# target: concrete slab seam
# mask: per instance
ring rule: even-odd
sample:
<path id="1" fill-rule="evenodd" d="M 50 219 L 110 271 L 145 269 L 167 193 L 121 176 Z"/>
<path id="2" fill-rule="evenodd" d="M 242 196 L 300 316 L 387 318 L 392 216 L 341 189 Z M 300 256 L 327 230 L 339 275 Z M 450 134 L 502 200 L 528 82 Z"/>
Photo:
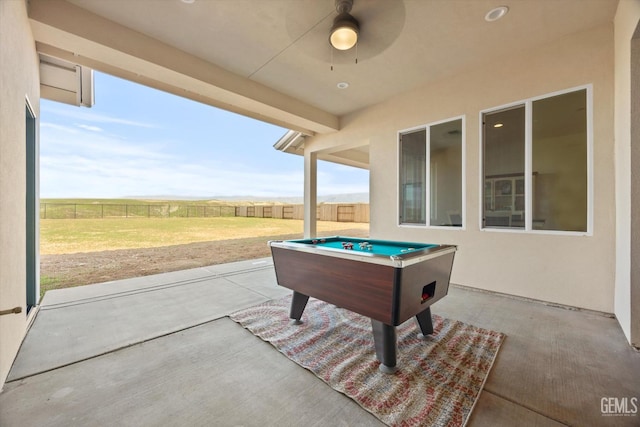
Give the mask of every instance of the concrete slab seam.
<path id="1" fill-rule="evenodd" d="M 228 317 L 230 313 L 227 313 L 205 321 L 192 325 L 171 331 L 135 342 L 124 345 L 87 357 L 55 367 L 32 373 L 11 379 L 6 381 L 7 384 L 33 377 L 80 363 L 113 353 L 142 344 L 188 330 L 208 324 L 224 318 Z"/>
<path id="2" fill-rule="evenodd" d="M 543 413 L 533 408 L 502 395 L 494 391 L 490 390 L 485 386 L 482 391 L 493 395 L 496 397 L 523 408 L 529 411 L 560 424 L 566 426 L 570 425 L 565 422 L 561 421 Z"/>
<path id="3" fill-rule="evenodd" d="M 253 269 L 244 271 L 240 273 L 218 274 L 214 274 L 207 276 L 179 281 L 170 283 L 149 286 L 142 288 L 119 292 L 107 295 L 98 296 L 79 299 L 68 302 L 41 306 L 40 310 L 52 310 L 90 303 L 97 302 L 124 297 L 145 293 L 159 291 L 176 287 L 183 286 L 210 280 L 214 280 L 220 278 L 267 269 L 266 267 Z M 236 285 L 241 286 L 234 282 L 230 282 Z"/>

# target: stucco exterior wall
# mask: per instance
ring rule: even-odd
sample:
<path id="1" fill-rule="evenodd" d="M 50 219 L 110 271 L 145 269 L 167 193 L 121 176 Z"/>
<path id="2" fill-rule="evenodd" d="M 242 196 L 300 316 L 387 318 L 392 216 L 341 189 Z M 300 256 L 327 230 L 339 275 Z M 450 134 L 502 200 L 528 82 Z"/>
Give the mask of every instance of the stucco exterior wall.
<path id="1" fill-rule="evenodd" d="M 1 0 L 0 5 L 0 108 L 0 309 L 4 310 L 19 306 L 23 309 L 22 313 L 0 316 L 0 388 L 4 382 L 23 338 L 27 325 L 26 302 L 26 255 L 25 204 L 26 198 L 25 109 L 27 97 L 37 117 L 39 113 L 39 72 L 37 55 L 27 16 L 26 2 L 22 0 Z"/>
<path id="2" fill-rule="evenodd" d="M 341 132 L 315 137 L 304 148 L 310 150 L 326 150 L 333 146 L 358 141 L 370 143 L 370 177 L 371 237 L 375 238 L 457 244 L 458 248 L 452 276 L 452 282 L 478 288 L 611 313 L 614 308 L 615 252 L 615 207 L 613 105 L 613 24 L 563 38 L 551 44 L 527 51 L 514 52 L 511 56 L 478 64 L 462 73 L 417 89 L 405 95 L 343 118 Z M 594 190 L 593 235 L 586 236 L 480 230 L 481 209 L 480 111 L 550 93 L 589 84 L 593 87 Z M 466 225 L 464 230 L 448 230 L 398 226 L 398 159 L 397 131 L 457 116 L 465 114 L 466 150 Z M 366 68 L 366 61 L 357 65 Z"/>
<path id="3" fill-rule="evenodd" d="M 632 78 L 640 82 L 640 75 L 632 76 L 631 56 L 632 46 L 632 39 L 640 21 L 640 0 L 621 0 L 615 17 L 615 150 L 616 176 L 616 254 L 615 313 L 628 340 L 637 347 L 640 343 L 640 289 L 635 290 L 635 299 L 633 305 L 631 276 L 632 268 L 636 268 L 636 277 L 640 278 L 640 263 L 632 261 L 632 220 L 638 222 L 634 228 L 640 230 L 640 216 L 632 214 L 632 170 L 638 170 L 638 154 L 632 156 L 631 131 L 632 114 L 631 105 L 633 95 L 637 99 L 640 94 L 632 94 L 631 87 Z M 640 247 L 640 237 L 636 235 L 636 247 Z M 635 43 L 640 45 L 640 35 L 636 35 Z M 636 195 L 636 199 L 640 201 L 640 195 Z"/>

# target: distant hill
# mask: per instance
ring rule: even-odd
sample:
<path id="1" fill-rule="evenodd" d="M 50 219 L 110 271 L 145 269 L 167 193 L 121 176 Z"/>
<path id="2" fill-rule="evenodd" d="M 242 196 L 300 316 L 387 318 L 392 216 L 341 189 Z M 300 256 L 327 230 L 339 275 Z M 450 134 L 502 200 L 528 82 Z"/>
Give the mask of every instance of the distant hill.
<path id="1" fill-rule="evenodd" d="M 138 196 L 127 196 L 123 199 L 150 200 L 196 200 L 200 201 L 207 200 L 234 201 L 233 202 L 241 201 L 254 202 L 271 202 L 297 204 L 303 204 L 303 197 L 298 197 L 294 196 L 288 197 L 262 197 L 246 195 L 247 196 L 214 196 L 188 197 L 172 195 L 142 195 Z M 318 196 L 318 203 L 369 203 L 369 193 L 350 193 L 346 194 L 338 194 Z"/>

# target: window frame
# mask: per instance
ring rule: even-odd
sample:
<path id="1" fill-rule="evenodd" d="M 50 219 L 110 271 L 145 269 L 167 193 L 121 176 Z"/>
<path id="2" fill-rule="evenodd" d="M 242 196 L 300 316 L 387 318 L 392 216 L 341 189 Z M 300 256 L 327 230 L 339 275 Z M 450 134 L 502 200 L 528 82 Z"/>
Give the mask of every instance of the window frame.
<path id="1" fill-rule="evenodd" d="M 401 138 L 403 134 L 409 134 L 425 130 L 425 163 L 429 155 L 426 151 L 427 146 L 426 141 L 428 138 L 428 133 L 424 125 L 417 126 L 398 131 L 396 140 L 397 142 L 396 150 L 397 156 L 397 175 L 396 192 L 397 198 L 396 202 L 397 214 L 396 216 L 398 225 L 408 227 L 417 227 L 421 228 L 425 227 L 428 221 L 426 217 L 427 207 L 429 206 L 428 201 L 426 198 L 427 194 L 426 189 L 424 195 L 425 199 L 425 224 L 408 222 L 404 223 L 399 220 L 403 211 L 400 205 L 400 201 L 403 200 L 403 189 L 401 188 L 402 182 L 401 176 L 402 170 L 402 147 Z M 429 177 L 428 176 L 429 171 L 425 166 L 425 180 L 424 187 L 427 187 Z"/>
<path id="2" fill-rule="evenodd" d="M 593 170 L 593 84 L 587 84 L 544 94 L 537 96 L 482 110 L 479 113 L 479 201 L 479 230 L 489 232 L 539 234 L 573 236 L 593 236 L 594 187 Z M 533 102 L 582 90 L 586 90 L 586 107 L 587 179 L 587 231 L 540 230 L 533 228 L 533 175 L 532 171 L 533 157 L 533 135 L 532 131 L 533 117 Z M 486 114 L 523 105 L 525 109 L 525 170 L 524 174 L 525 182 L 525 221 L 524 228 L 510 228 L 486 227 L 483 222 L 484 208 L 484 126 L 483 119 Z"/>
<path id="3" fill-rule="evenodd" d="M 40 303 L 40 261 L 39 246 L 40 242 L 39 231 L 40 226 L 39 205 L 40 188 L 39 181 L 40 176 L 39 128 L 39 119 L 28 96 L 25 94 L 25 138 L 24 142 L 25 156 L 25 231 L 25 302 L 26 306 L 25 315 L 29 316 L 32 310 Z"/>
<path id="4" fill-rule="evenodd" d="M 466 115 L 463 114 L 397 131 L 396 142 L 397 168 L 396 181 L 396 207 L 397 211 L 396 218 L 398 227 L 407 228 L 433 229 L 448 230 L 466 230 L 466 139 Z M 431 134 L 431 127 L 445 123 L 461 120 L 461 211 L 460 213 L 462 226 L 440 225 L 431 225 L 431 203 L 433 195 L 431 189 L 431 146 L 430 142 Z M 403 134 L 415 132 L 422 130 L 426 130 L 426 139 L 425 144 L 426 152 L 425 163 L 426 161 L 425 190 L 425 224 L 409 223 L 405 223 L 400 221 L 401 211 L 400 205 L 401 197 L 401 169 L 402 165 L 401 144 L 400 139 Z"/>

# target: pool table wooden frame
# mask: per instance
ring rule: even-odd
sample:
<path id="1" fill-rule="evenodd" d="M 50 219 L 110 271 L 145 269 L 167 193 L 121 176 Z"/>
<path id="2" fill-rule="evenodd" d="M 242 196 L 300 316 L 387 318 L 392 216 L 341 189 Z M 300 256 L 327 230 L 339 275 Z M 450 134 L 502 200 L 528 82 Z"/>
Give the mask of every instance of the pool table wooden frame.
<path id="1" fill-rule="evenodd" d="M 430 309 L 431 305 L 447 295 L 456 247 L 452 245 L 441 245 L 397 256 L 375 256 L 370 253 L 322 248 L 322 245 L 305 244 L 288 241 L 271 241 L 270 245 L 278 284 L 294 291 L 291 307 L 290 317 L 299 323 L 309 297 L 313 297 L 371 318 L 377 358 L 381 362 L 380 369 L 384 372 L 394 372 L 396 368 L 396 340 L 395 327 L 414 316 L 423 335 L 431 334 L 433 330 Z M 427 288 L 428 299 L 424 297 Z"/>

